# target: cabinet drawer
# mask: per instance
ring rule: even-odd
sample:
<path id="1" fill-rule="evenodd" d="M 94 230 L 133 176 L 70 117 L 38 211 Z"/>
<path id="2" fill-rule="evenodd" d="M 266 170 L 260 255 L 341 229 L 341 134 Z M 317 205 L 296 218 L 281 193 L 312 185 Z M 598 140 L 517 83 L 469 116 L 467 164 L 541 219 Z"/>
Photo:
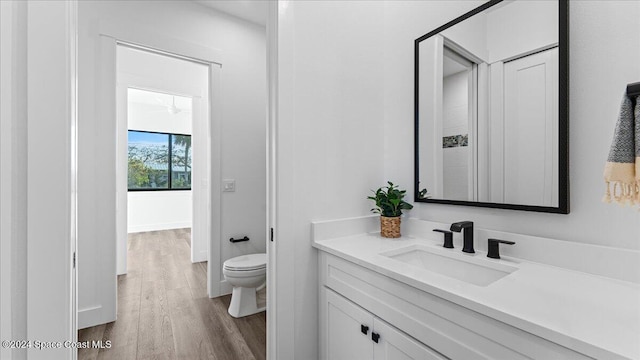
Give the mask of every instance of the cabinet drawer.
<path id="1" fill-rule="evenodd" d="M 383 320 L 451 359 L 492 359 L 516 360 L 521 359 L 590 359 L 581 354 L 496 320 L 367 269 L 329 254 L 320 252 L 320 280 L 322 284 L 342 295 Z"/>

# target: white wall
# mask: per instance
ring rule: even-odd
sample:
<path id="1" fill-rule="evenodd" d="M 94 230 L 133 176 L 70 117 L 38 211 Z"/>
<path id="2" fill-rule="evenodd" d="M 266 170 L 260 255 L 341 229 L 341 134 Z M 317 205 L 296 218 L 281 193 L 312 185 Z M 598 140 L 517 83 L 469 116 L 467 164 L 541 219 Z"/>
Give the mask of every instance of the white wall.
<path id="1" fill-rule="evenodd" d="M 222 193 L 221 260 L 240 254 L 265 251 L 265 135 L 266 77 L 265 28 L 221 13 L 191 2 L 173 1 L 129 1 L 125 2 L 99 1 L 83 2 L 79 6 L 80 109 L 79 138 L 80 173 L 79 178 L 79 245 L 81 254 L 79 260 L 79 309 L 90 309 L 101 304 L 98 278 L 100 273 L 96 265 L 100 256 L 97 244 L 109 241 L 115 237 L 115 180 L 108 164 L 114 164 L 115 140 L 105 135 L 115 131 L 115 124 L 100 124 L 95 121 L 97 112 L 94 85 L 99 75 L 95 65 L 100 57 L 96 33 L 101 24 L 110 23 L 120 28 L 147 34 L 156 34 L 201 46 L 218 49 L 222 55 L 222 136 L 221 152 L 222 162 L 222 178 L 236 179 L 236 193 Z M 250 242 L 233 245 L 223 240 L 244 234 L 251 238 Z M 105 164 L 104 170 L 95 168 L 95 162 Z"/>
<path id="2" fill-rule="evenodd" d="M 458 73 L 447 76 L 443 79 L 443 126 L 443 136 L 463 135 L 468 133 L 469 129 L 468 101 L 469 97 L 469 86 L 468 82 L 469 74 L 466 70 Z"/>
<path id="3" fill-rule="evenodd" d="M 192 221 L 192 208 L 191 204 L 192 196 L 191 191 L 157 191 L 145 192 L 141 191 L 129 192 L 127 197 L 128 199 L 128 233 L 174 229 L 187 228 L 191 227 Z"/>
<path id="4" fill-rule="evenodd" d="M 0 339 L 27 339 L 27 240 L 27 190 L 26 186 L 27 176 L 27 117 L 26 85 L 27 77 L 26 59 L 27 53 L 26 3 L 3 1 L 0 5 L 0 84 L 0 305 Z M 26 349 L 11 349 L 3 347 L 0 350 L 0 359 L 26 359 Z"/>
<path id="5" fill-rule="evenodd" d="M 167 106 L 161 105 L 153 105 L 133 102 L 129 102 L 127 110 L 128 126 L 130 130 L 134 130 L 158 132 L 192 135 L 192 115 L 191 106 L 176 106 L 184 110 L 177 114 L 173 115 L 167 111 Z M 204 86 L 207 86 L 207 69 L 205 66 L 204 71 L 204 80 Z M 191 78 L 192 83 L 198 83 L 198 78 L 195 79 Z M 187 82 L 190 77 L 186 77 Z"/>
<path id="6" fill-rule="evenodd" d="M 525 1 L 509 1 L 495 6 L 488 13 L 486 17 L 486 42 L 489 55 L 487 63 L 491 63 L 515 57 L 534 50 L 547 47 L 558 42 L 559 21 L 558 23 L 559 13 L 556 1 L 544 1 L 529 0 Z"/>
<path id="7" fill-rule="evenodd" d="M 511 58 L 532 50 L 546 47 L 558 42 L 558 15 L 557 2 L 544 0 L 529 0 L 525 1 L 506 1 L 449 28 L 441 32 L 443 35 L 481 59 L 488 63 Z M 411 4 L 411 2 L 400 1 L 393 4 L 397 11 L 403 12 L 415 6 L 424 8 L 425 4 Z M 459 13 L 452 18 L 442 19 L 416 37 L 423 35 L 463 13 Z M 536 31 L 530 31 L 533 27 Z"/>
<path id="8" fill-rule="evenodd" d="M 318 357 L 317 330 L 318 293 L 316 252 L 311 246 L 310 221 L 364 214 L 372 206 L 366 196 L 384 183 L 383 164 L 385 160 L 383 123 L 384 117 L 383 77 L 385 68 L 383 40 L 383 3 L 376 1 L 353 2 L 289 2 L 286 8 L 281 7 L 279 26 L 279 99 L 277 134 L 278 141 L 277 160 L 277 187 L 278 191 L 276 235 L 275 244 L 278 250 L 279 283 L 284 283 L 288 291 L 277 295 L 276 311 L 278 315 L 279 339 L 277 359 L 313 359 Z M 399 183 L 406 188 L 411 182 Z"/>
<path id="9" fill-rule="evenodd" d="M 484 12 L 455 25 L 441 32 L 443 36 L 466 50 L 483 61 L 487 61 L 489 54 L 487 39 L 487 16 Z M 420 35 L 416 36 L 416 38 L 429 32 L 462 14 L 462 12 L 451 18 L 441 18 L 439 22 L 435 23 L 436 26 L 425 31 Z M 396 5 L 399 9 L 404 8 L 407 4 L 400 3 Z"/>

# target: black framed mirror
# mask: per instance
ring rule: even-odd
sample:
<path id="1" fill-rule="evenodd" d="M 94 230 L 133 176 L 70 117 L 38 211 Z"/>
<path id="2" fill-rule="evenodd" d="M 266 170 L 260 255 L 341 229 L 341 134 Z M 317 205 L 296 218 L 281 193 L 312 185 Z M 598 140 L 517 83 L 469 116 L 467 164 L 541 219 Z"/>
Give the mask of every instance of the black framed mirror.
<path id="1" fill-rule="evenodd" d="M 415 168 L 414 201 L 422 202 L 569 214 L 569 191 L 568 24 L 568 0 L 492 0 L 431 31 L 415 40 L 415 102 Z"/>

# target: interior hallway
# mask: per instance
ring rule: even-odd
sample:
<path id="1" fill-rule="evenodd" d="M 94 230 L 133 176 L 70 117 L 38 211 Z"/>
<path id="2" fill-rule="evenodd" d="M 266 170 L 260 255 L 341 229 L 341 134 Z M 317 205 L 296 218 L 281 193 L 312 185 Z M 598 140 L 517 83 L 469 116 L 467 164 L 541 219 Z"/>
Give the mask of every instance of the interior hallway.
<path id="1" fill-rule="evenodd" d="M 207 262 L 192 264 L 190 260 L 190 228 L 130 234 L 128 241 L 128 274 L 118 276 L 118 304 L 117 321 L 81 330 L 78 335 L 78 341 L 96 340 L 111 341 L 112 347 L 108 349 L 79 349 L 78 356 L 79 360 L 100 359 L 196 359 L 254 360 L 266 359 L 266 312 L 238 319 L 231 317 L 227 312 L 231 295 L 209 299 L 206 292 Z M 262 302 L 266 298 L 265 289 L 258 295 Z"/>

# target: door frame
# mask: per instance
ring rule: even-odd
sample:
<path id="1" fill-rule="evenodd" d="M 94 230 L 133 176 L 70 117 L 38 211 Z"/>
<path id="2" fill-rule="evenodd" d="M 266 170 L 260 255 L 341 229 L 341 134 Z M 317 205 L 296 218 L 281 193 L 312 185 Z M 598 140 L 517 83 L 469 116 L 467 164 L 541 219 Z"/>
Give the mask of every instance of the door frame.
<path id="1" fill-rule="evenodd" d="M 268 93 L 267 112 L 268 116 L 267 133 L 267 194 L 267 259 L 267 311 L 269 318 L 267 325 L 267 359 L 271 360 L 295 358 L 296 323 L 294 310 L 296 306 L 295 289 L 296 284 L 295 265 L 295 251 L 296 243 L 292 234 L 291 219 L 282 216 L 288 214 L 291 204 L 295 203 L 291 197 L 291 193 L 286 191 L 292 176 L 292 165 L 286 158 L 287 151 L 282 149 L 279 139 L 282 134 L 289 134 L 291 123 L 281 123 L 278 118 L 290 115 L 282 112 L 290 110 L 280 104 L 291 102 L 292 90 L 294 86 L 294 79 L 290 76 L 294 58 L 293 31 L 280 32 L 279 29 L 294 27 L 293 20 L 294 10 L 288 1 L 269 1 L 267 9 L 267 81 Z"/>
<path id="2" fill-rule="evenodd" d="M 278 81 L 278 1 L 269 1 L 267 7 L 266 43 L 267 93 L 267 125 L 266 129 L 267 141 L 266 158 L 267 164 L 266 171 L 266 190 L 267 194 L 266 205 L 266 233 L 267 244 L 266 248 L 267 256 L 267 289 L 272 289 L 267 292 L 267 312 L 270 316 L 267 325 L 267 360 L 277 359 L 277 347 L 278 329 L 277 325 L 278 315 L 276 306 L 278 289 L 276 247 L 274 242 L 276 221 L 277 168 L 276 159 L 277 140 L 276 142 L 277 121 Z"/>
<path id="3" fill-rule="evenodd" d="M 10 311 L 13 315 L 12 335 L 24 335 L 25 339 L 55 342 L 76 341 L 76 252 L 77 156 L 77 15 L 78 4 L 76 0 L 50 2 L 31 1 L 2 6 L 3 20 L 10 15 L 12 28 L 9 39 L 14 45 L 16 66 L 12 71 L 10 95 L 20 97 L 12 100 L 10 113 L 21 125 L 11 130 L 18 140 L 27 140 L 22 151 L 11 155 L 25 164 L 22 173 L 14 174 L 21 183 L 16 196 L 29 195 L 20 203 L 18 216 L 25 215 L 22 219 L 10 218 L 19 222 L 17 240 L 24 240 L 20 248 L 12 248 L 27 259 L 10 263 L 12 271 L 21 275 L 11 278 L 12 286 L 23 287 L 18 282 L 25 281 L 23 291 L 28 295 L 23 303 L 12 302 Z M 35 360 L 44 359 L 76 359 L 77 351 L 63 346 L 42 351 L 35 348 L 12 350 L 11 355 Z M 3 116 L 7 112 L 3 105 Z"/>
<path id="4" fill-rule="evenodd" d="M 207 291 L 210 298 L 221 295 L 221 210 L 221 195 L 219 190 L 221 181 L 221 119 L 222 115 L 221 102 L 222 53 L 218 50 L 163 36 L 143 28 L 129 28 L 106 22 L 100 22 L 96 36 L 99 40 L 97 44 L 102 55 L 97 65 L 96 105 L 99 110 L 99 122 L 114 123 L 112 128 L 116 131 L 116 81 L 117 77 L 116 60 L 116 48 L 119 44 L 181 59 L 202 63 L 209 67 L 209 115 L 211 170 L 206 186 L 210 195 L 210 201 L 203 206 L 209 212 L 202 218 L 209 219 L 204 236 L 209 238 L 207 276 Z M 81 322 L 83 328 L 88 324 L 105 322 L 96 320 L 109 318 L 115 320 L 117 308 L 117 281 L 116 250 L 122 236 L 122 228 L 126 232 L 126 216 L 123 223 L 121 214 L 116 214 L 115 231 L 120 237 L 116 236 L 113 242 L 106 242 L 101 250 L 103 255 L 101 267 L 106 271 L 99 278 L 104 281 L 102 297 L 102 304 L 93 308 L 81 309 L 80 313 L 87 312 Z M 124 189 L 116 187 L 114 211 L 125 206 L 119 199 L 126 195 L 126 185 Z M 197 201 L 194 196 L 194 210 Z M 77 324 L 73 330 L 77 330 Z"/>

